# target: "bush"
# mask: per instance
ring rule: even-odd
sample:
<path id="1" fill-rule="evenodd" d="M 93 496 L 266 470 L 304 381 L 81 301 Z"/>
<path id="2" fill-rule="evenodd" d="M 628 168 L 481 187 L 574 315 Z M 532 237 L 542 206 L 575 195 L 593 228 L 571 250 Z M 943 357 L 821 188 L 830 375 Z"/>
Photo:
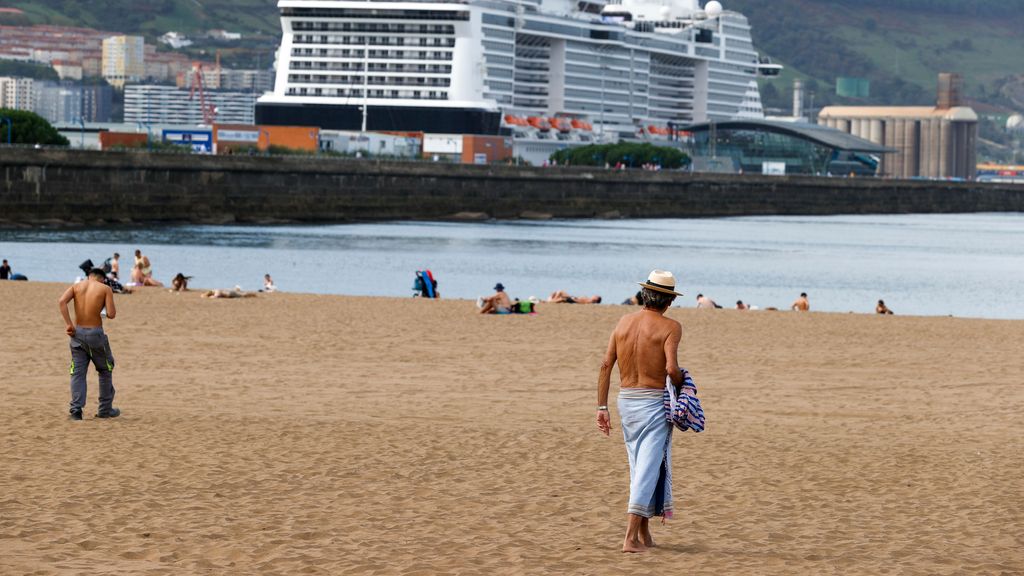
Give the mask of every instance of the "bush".
<path id="1" fill-rule="evenodd" d="M 69 141 L 63 136 L 46 120 L 33 112 L 0 108 L 0 118 L 10 119 L 10 123 L 0 120 L 0 144 L 7 144 L 9 135 L 11 144 L 20 144 L 58 146 L 69 146 Z M 13 130 L 11 134 L 7 134 L 9 130 Z"/>
<path id="2" fill-rule="evenodd" d="M 614 165 L 620 162 L 631 167 L 637 167 L 647 164 L 659 165 L 667 169 L 680 168 L 689 164 L 690 160 L 687 154 L 678 148 L 666 146 L 658 146 L 648 143 L 638 143 L 623 142 L 615 144 L 596 144 L 559 150 L 550 156 L 552 163 L 582 166 L 595 166 Z"/>

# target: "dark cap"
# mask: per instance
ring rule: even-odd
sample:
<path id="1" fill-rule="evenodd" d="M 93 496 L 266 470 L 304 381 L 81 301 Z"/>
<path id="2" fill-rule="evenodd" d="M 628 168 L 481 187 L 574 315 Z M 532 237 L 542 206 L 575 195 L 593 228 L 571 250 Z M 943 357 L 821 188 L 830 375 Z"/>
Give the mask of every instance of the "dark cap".
<path id="1" fill-rule="evenodd" d="M 505 288 L 502 283 L 499 282 L 494 286 L 494 290 L 497 291 L 504 291 Z"/>

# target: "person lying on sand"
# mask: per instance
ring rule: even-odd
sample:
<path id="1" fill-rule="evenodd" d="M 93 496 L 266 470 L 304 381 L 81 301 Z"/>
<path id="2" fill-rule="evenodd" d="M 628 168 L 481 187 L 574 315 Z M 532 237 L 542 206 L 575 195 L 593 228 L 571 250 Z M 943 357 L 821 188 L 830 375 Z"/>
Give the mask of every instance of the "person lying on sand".
<path id="1" fill-rule="evenodd" d="M 252 298 L 257 296 L 257 293 L 245 292 L 237 286 L 233 289 L 229 290 L 219 290 L 221 289 L 210 290 L 202 294 L 201 297 L 206 298 Z"/>
<path id="2" fill-rule="evenodd" d="M 883 300 L 879 299 L 877 303 L 876 308 L 876 314 L 887 315 L 892 315 L 895 313 L 887 307 Z"/>
<path id="3" fill-rule="evenodd" d="M 582 304 L 598 304 L 602 301 L 601 297 L 597 295 L 588 297 L 584 296 L 576 297 L 570 295 L 564 291 L 559 290 L 552 293 L 547 300 L 548 303 L 559 303 Z"/>
<path id="4" fill-rule="evenodd" d="M 696 298 L 697 304 L 697 308 L 703 308 L 712 309 L 721 308 L 721 306 L 714 302 L 711 298 L 707 297 L 702 294 L 698 294 Z"/>

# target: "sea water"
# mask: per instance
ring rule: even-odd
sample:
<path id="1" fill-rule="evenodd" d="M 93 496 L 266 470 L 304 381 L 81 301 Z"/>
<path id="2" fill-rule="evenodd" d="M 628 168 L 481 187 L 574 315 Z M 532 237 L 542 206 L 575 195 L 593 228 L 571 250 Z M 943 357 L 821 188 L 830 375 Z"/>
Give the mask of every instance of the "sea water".
<path id="1" fill-rule="evenodd" d="M 280 291 L 411 297 L 415 270 L 431 268 L 444 298 L 471 298 L 490 293 L 495 283 L 502 282 L 513 298 L 546 297 L 556 289 L 575 295 L 602 295 L 605 304 L 616 304 L 636 293 L 637 283 L 655 268 L 674 271 L 683 296 L 675 304 L 690 307 L 700 292 L 729 308 L 739 300 L 761 307 L 787 308 L 801 292 L 808 292 L 813 310 L 872 312 L 878 298 L 899 314 L 1003 318 L 1024 318 L 1024 213 L 1004 214 L 913 215 L 686 219 L 516 221 L 469 223 L 411 222 L 302 226 L 175 226 L 58 230 L 0 230 L 0 257 L 10 259 L 13 269 L 34 280 L 68 282 L 81 274 L 77 265 L 89 258 L 99 265 L 116 251 L 121 254 L 122 277 L 129 276 L 136 247 L 151 259 L 155 277 L 166 284 L 178 271 L 191 276 L 194 287 L 259 289 L 265 272 L 272 275 Z"/>

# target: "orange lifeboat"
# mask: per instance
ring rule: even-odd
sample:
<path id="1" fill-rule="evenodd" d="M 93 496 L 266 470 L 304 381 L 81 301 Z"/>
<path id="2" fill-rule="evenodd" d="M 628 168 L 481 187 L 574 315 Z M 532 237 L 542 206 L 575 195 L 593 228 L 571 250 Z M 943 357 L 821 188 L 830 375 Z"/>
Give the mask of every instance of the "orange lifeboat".
<path id="1" fill-rule="evenodd" d="M 545 119 L 540 117 L 532 116 L 527 119 L 528 125 L 542 131 L 548 131 L 550 127 Z"/>

